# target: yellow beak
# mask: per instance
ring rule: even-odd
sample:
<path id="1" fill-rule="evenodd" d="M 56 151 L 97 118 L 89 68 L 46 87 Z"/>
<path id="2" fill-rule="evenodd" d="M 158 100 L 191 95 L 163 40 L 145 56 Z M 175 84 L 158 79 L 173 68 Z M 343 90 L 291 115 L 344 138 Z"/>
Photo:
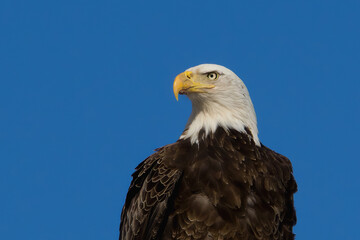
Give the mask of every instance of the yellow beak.
<path id="1" fill-rule="evenodd" d="M 204 89 L 210 89 L 215 87 L 215 85 L 207 84 L 200 83 L 193 80 L 193 73 L 189 71 L 184 71 L 186 72 L 181 73 L 176 77 L 174 82 L 173 85 L 173 89 L 176 100 L 178 101 L 178 95 L 180 91 L 180 93 L 193 92 L 205 92 Z"/>

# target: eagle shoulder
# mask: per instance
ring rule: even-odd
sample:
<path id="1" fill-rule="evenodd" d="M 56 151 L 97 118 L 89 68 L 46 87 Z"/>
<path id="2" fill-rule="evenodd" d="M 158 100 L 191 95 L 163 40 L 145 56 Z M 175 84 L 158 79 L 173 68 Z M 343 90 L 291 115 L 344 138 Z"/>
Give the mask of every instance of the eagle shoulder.
<path id="1" fill-rule="evenodd" d="M 174 195 L 176 191 L 176 187 L 182 172 L 175 168 L 169 168 L 164 162 L 171 152 L 174 144 L 155 149 L 158 151 L 150 156 L 137 166 L 132 176 L 133 177 L 121 215 L 120 233 L 119 240 L 134 240 L 132 239 L 151 240 L 158 239 L 161 235 L 164 229 L 169 213 L 172 209 Z"/>

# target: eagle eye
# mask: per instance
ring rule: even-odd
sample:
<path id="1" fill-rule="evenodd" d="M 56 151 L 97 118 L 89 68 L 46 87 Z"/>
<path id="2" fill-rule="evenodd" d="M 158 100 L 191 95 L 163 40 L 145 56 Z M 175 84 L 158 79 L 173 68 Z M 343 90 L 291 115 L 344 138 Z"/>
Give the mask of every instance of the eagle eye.
<path id="1" fill-rule="evenodd" d="M 219 75 L 217 72 L 211 72 L 207 74 L 207 77 L 211 80 L 217 80 L 217 79 Z"/>

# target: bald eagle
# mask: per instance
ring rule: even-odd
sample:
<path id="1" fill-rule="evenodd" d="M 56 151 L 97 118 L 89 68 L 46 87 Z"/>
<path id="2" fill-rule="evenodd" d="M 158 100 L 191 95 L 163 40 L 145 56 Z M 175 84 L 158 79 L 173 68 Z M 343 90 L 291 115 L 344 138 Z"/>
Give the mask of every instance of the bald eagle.
<path id="1" fill-rule="evenodd" d="M 179 94 L 185 94 L 192 101 L 192 112 L 184 130 L 178 141 L 160 148 L 152 155 L 139 164 L 134 174 L 121 215 L 120 232 L 119 240 L 196 240 L 253 240 L 260 239 L 265 240 L 276 239 L 283 240 L 294 239 L 293 227 L 296 223 L 293 195 L 298 189 L 292 173 L 292 166 L 290 160 L 266 147 L 259 141 L 256 116 L 247 88 L 239 77 L 230 70 L 222 66 L 211 64 L 204 64 L 190 68 L 175 78 L 173 89 L 177 100 Z"/>

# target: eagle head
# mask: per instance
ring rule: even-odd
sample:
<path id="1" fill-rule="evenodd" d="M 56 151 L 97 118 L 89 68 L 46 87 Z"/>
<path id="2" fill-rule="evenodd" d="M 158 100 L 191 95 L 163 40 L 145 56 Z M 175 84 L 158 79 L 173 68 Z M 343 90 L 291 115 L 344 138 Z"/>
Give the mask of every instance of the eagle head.
<path id="1" fill-rule="evenodd" d="M 204 137 L 211 133 L 214 133 L 219 126 L 226 130 L 231 129 L 246 133 L 246 128 L 250 130 L 252 138 L 257 145 L 260 145 L 258 134 L 256 115 L 248 90 L 242 80 L 233 72 L 225 67 L 214 64 L 202 64 L 188 69 L 184 72 L 179 74 L 175 79 L 173 86 L 174 94 L 178 101 L 178 94 L 184 94 L 189 97 L 192 103 L 192 112 L 185 130 L 179 139 L 185 139 L 190 138 L 191 143 L 197 143 L 202 139 L 199 139 L 199 132 L 202 130 L 206 131 Z"/>

